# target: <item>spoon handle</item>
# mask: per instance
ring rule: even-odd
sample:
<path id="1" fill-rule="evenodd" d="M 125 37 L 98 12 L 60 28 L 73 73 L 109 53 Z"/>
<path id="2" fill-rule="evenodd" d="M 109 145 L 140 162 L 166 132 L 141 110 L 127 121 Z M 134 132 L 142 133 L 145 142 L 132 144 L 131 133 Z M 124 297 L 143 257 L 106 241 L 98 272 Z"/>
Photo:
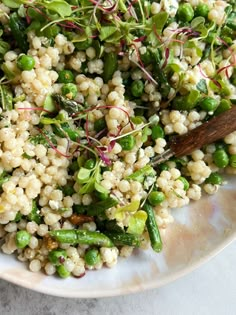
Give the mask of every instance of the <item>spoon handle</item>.
<path id="1" fill-rule="evenodd" d="M 169 144 L 170 150 L 175 157 L 180 157 L 184 155 L 187 155 L 191 153 L 195 150 L 200 148 L 205 145 L 210 144 L 218 140 L 223 138 L 227 135 L 236 130 L 236 106 L 232 106 L 232 108 L 222 113 L 206 122 L 194 129 L 183 135 L 177 136 L 172 139 Z"/>

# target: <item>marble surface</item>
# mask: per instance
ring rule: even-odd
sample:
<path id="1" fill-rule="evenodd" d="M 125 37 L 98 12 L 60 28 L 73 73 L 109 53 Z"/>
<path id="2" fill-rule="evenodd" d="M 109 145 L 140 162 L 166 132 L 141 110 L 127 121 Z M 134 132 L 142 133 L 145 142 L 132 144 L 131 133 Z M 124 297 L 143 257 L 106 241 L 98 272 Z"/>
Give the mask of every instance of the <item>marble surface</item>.
<path id="1" fill-rule="evenodd" d="M 109 298 L 95 299 L 67 299 L 48 296 L 12 285 L 4 281 L 0 280 L 0 315 L 56 315 L 60 314 L 67 315 L 131 315 L 152 315 L 156 314 L 161 315 L 212 315 L 236 315 L 236 309 L 236 241 L 216 257 L 202 267 L 188 275 L 162 288 L 155 290 L 138 293 L 133 295 Z"/>

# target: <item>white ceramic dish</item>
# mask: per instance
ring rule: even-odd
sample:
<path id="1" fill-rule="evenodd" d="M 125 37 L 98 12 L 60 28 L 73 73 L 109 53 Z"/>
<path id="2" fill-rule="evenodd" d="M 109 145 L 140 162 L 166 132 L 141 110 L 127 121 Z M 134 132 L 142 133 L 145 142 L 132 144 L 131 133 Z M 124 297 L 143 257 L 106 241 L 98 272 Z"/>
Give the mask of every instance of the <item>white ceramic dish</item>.
<path id="1" fill-rule="evenodd" d="M 19 262 L 12 256 L 0 254 L 0 278 L 24 287 L 47 294 L 64 297 L 93 298 L 126 294 L 159 287 L 172 281 L 188 273 L 211 258 L 233 241 L 236 237 L 236 178 L 228 177 L 228 184 L 221 188 L 215 196 L 206 196 L 197 202 L 193 202 L 190 206 L 183 209 L 174 210 L 174 215 L 176 219 L 174 223 L 170 225 L 162 236 L 164 244 L 164 249 L 161 254 L 157 254 L 151 251 L 136 251 L 133 256 L 127 259 L 120 258 L 117 266 L 112 269 L 104 269 L 97 271 L 91 271 L 87 272 L 86 276 L 80 279 L 71 278 L 64 280 L 54 277 L 48 277 L 40 273 L 35 274 L 28 271 L 25 265 Z"/>

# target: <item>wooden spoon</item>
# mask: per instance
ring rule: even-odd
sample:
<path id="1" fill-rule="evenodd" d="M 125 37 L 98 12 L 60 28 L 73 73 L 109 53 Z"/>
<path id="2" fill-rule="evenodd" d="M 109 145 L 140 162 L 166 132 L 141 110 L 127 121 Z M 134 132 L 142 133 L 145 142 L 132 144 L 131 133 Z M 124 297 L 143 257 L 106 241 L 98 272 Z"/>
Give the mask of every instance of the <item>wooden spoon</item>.
<path id="1" fill-rule="evenodd" d="M 152 161 L 152 165 L 155 165 L 167 160 L 173 156 L 179 157 L 191 154 L 193 151 L 202 147 L 205 145 L 210 144 L 218 140 L 223 138 L 227 135 L 236 130 L 236 106 L 233 106 L 232 108 L 205 122 L 196 128 L 183 135 L 175 136 L 171 139 L 168 145 L 170 147 L 164 153 L 158 156 Z"/>

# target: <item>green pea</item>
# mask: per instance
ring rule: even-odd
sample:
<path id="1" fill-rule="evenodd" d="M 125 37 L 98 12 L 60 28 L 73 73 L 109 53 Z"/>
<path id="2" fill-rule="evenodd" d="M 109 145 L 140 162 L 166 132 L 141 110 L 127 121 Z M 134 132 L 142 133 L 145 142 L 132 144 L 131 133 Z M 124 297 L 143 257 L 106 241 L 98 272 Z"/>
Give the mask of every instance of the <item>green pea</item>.
<path id="1" fill-rule="evenodd" d="M 65 250 L 61 249 L 55 249 L 51 251 L 50 251 L 48 255 L 48 259 L 53 265 L 58 266 L 62 264 L 67 257 L 67 254 Z"/>
<path id="2" fill-rule="evenodd" d="M 144 65 L 149 65 L 152 61 L 152 59 L 153 61 L 152 56 L 149 50 L 148 49 L 145 53 L 140 55 L 142 61 Z"/>
<path id="3" fill-rule="evenodd" d="M 95 167 L 96 163 L 97 162 L 93 159 L 89 159 L 85 162 L 84 167 L 88 169 L 93 169 Z"/>
<path id="4" fill-rule="evenodd" d="M 213 172 L 215 173 L 211 173 L 209 177 L 207 178 L 205 182 L 210 184 L 217 185 L 221 185 L 222 183 L 222 178 L 218 172 Z"/>
<path id="5" fill-rule="evenodd" d="M 72 161 L 72 162 L 69 166 L 69 170 L 74 173 L 75 172 L 79 169 L 79 166 L 77 161 Z"/>
<path id="6" fill-rule="evenodd" d="M 203 98 L 200 102 L 200 107 L 204 110 L 208 112 L 214 111 L 217 108 L 218 104 L 217 100 L 213 99 L 215 98 L 210 97 L 207 97 Z"/>
<path id="7" fill-rule="evenodd" d="M 96 249 L 92 249 L 88 250 L 85 254 L 84 259 L 86 264 L 90 266 L 93 266 L 97 264 L 101 261 L 101 257 L 99 251 Z"/>
<path id="8" fill-rule="evenodd" d="M 46 28 L 43 32 L 43 36 L 48 38 L 51 39 L 55 38 L 59 33 L 60 33 L 61 29 L 58 25 L 54 24 L 55 25 L 51 25 L 51 26 Z"/>
<path id="9" fill-rule="evenodd" d="M 164 132 L 163 128 L 159 125 L 156 125 L 152 127 L 152 133 L 151 135 L 153 140 L 155 140 L 159 138 L 164 138 L 165 135 Z"/>
<path id="10" fill-rule="evenodd" d="M 23 54 L 19 56 L 17 60 L 17 66 L 19 69 L 24 71 L 25 70 L 29 71 L 33 69 L 35 65 L 35 61 L 33 57 L 32 56 L 28 56 L 28 55 Z"/>
<path id="11" fill-rule="evenodd" d="M 60 72 L 59 70 L 58 76 L 59 74 L 58 78 L 58 82 L 61 83 L 72 83 L 74 80 L 74 76 L 72 72 L 73 71 L 67 70 L 61 70 Z"/>
<path id="12" fill-rule="evenodd" d="M 61 264 L 62 265 L 57 266 L 56 269 L 56 270 L 58 274 L 61 278 L 66 278 L 70 276 L 70 272 L 67 270 L 65 266 Z"/>
<path id="13" fill-rule="evenodd" d="M 21 230 L 16 233 L 16 237 L 15 239 L 17 248 L 22 249 L 26 247 L 29 243 L 31 238 L 31 235 L 25 230 Z"/>
<path id="14" fill-rule="evenodd" d="M 217 149 L 213 154 L 213 160 L 216 166 L 220 168 L 225 168 L 229 163 L 229 158 L 225 150 L 223 149 Z"/>
<path id="15" fill-rule="evenodd" d="M 75 192 L 74 188 L 73 187 L 71 182 L 70 186 L 68 183 L 67 185 L 62 187 L 62 191 L 64 196 L 72 196 Z"/>
<path id="16" fill-rule="evenodd" d="M 98 132 L 106 128 L 107 127 L 105 118 L 101 118 L 97 120 L 94 122 L 94 128 L 96 132 Z"/>
<path id="17" fill-rule="evenodd" d="M 77 93 L 77 86 L 75 84 L 71 83 L 67 83 L 63 85 L 61 89 L 63 95 L 70 99 L 74 99 L 76 97 Z"/>
<path id="18" fill-rule="evenodd" d="M 236 168 L 236 155 L 231 155 L 229 158 L 229 163 L 231 167 Z"/>
<path id="19" fill-rule="evenodd" d="M 158 165 L 158 167 L 160 171 L 169 170 L 169 166 L 165 163 L 162 163 Z"/>
<path id="20" fill-rule="evenodd" d="M 184 189 L 186 192 L 189 188 L 189 183 L 186 178 L 181 176 L 181 177 L 178 178 L 178 180 L 180 180 L 184 185 Z"/>
<path id="21" fill-rule="evenodd" d="M 135 80 L 137 81 L 133 81 L 131 85 L 131 92 L 134 97 L 139 97 L 143 94 L 144 86 L 143 82 L 140 80 Z"/>
<path id="22" fill-rule="evenodd" d="M 193 19 L 194 15 L 194 11 L 191 5 L 192 4 L 186 3 L 182 4 L 180 4 L 180 5 L 177 12 L 177 16 L 180 21 L 185 22 L 189 22 Z"/>
<path id="23" fill-rule="evenodd" d="M 157 191 L 153 191 L 149 194 L 148 199 L 148 200 L 152 206 L 154 206 L 158 205 L 164 201 L 165 200 L 165 196 L 163 192 Z"/>
<path id="24" fill-rule="evenodd" d="M 123 150 L 128 151 L 133 149 L 135 145 L 135 140 L 134 136 L 130 135 L 128 135 L 118 140 L 118 142 L 121 146 Z"/>
<path id="25" fill-rule="evenodd" d="M 201 16 L 205 18 L 209 17 L 208 16 L 208 14 L 210 10 L 207 4 L 201 3 L 196 7 L 195 12 L 195 16 Z"/>
<path id="26" fill-rule="evenodd" d="M 222 100 L 221 100 L 219 105 L 214 113 L 214 115 L 218 115 L 230 109 L 231 108 L 231 104 L 229 100 L 224 99 Z"/>

